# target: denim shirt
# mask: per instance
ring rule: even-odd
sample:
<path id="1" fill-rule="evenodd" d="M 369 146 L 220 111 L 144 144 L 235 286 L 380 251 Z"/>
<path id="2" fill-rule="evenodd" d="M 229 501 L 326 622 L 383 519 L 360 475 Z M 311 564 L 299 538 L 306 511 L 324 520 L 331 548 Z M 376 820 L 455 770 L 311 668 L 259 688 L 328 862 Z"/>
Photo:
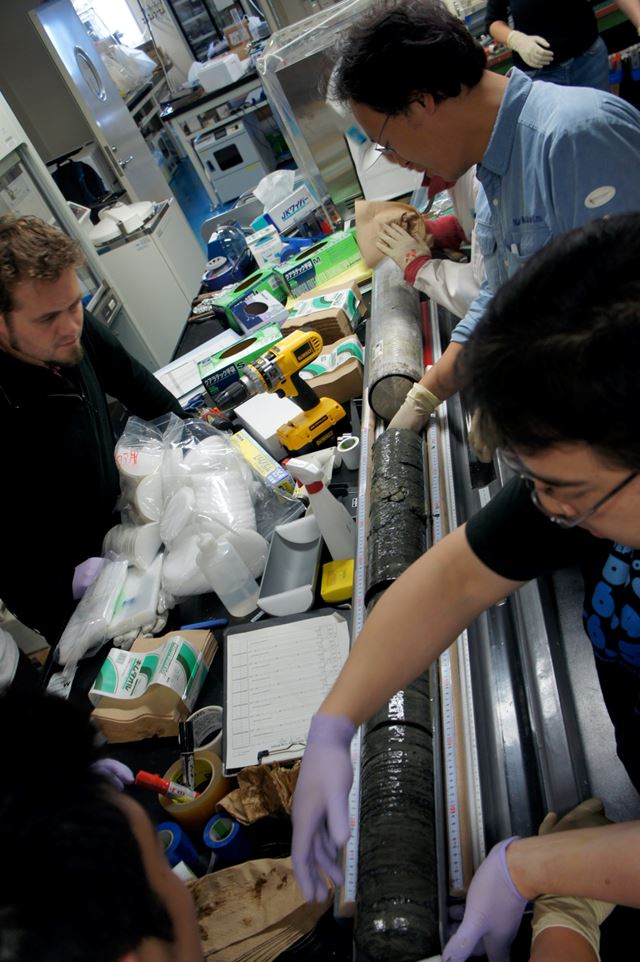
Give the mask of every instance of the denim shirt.
<path id="1" fill-rule="evenodd" d="M 476 208 L 476 239 L 484 259 L 486 278 L 481 290 L 452 334 L 452 341 L 465 342 L 477 324 L 494 292 L 517 271 L 520 265 L 555 236 L 606 215 L 640 211 L 640 111 L 614 95 L 588 88 L 574 88 L 533 81 L 515 67 L 511 72 L 491 137 L 476 174 L 481 185 Z"/>

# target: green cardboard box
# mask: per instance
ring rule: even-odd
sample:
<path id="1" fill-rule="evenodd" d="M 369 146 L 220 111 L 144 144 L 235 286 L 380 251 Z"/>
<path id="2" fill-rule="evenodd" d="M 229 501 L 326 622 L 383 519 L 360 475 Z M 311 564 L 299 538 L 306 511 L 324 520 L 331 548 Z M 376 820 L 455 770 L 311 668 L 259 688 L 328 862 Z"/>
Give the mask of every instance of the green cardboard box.
<path id="1" fill-rule="evenodd" d="M 283 335 L 278 325 L 274 323 L 257 330 L 250 335 L 237 341 L 233 344 L 205 360 L 198 362 L 199 375 L 204 386 L 214 400 L 216 395 L 241 377 L 245 366 L 253 361 L 281 339 Z"/>
<path id="2" fill-rule="evenodd" d="M 361 255 L 355 236 L 355 228 L 348 231 L 338 232 L 292 258 L 284 264 L 275 269 L 295 298 L 302 294 L 331 279 L 346 270 L 360 259 Z"/>
<path id="3" fill-rule="evenodd" d="M 265 268 L 255 272 L 236 285 L 229 286 L 211 294 L 208 301 L 216 312 L 225 315 L 228 325 L 239 334 L 245 333 L 232 309 L 258 292 L 267 292 L 277 299 L 281 304 L 285 304 L 289 295 L 289 291 L 280 274 L 271 268 Z"/>

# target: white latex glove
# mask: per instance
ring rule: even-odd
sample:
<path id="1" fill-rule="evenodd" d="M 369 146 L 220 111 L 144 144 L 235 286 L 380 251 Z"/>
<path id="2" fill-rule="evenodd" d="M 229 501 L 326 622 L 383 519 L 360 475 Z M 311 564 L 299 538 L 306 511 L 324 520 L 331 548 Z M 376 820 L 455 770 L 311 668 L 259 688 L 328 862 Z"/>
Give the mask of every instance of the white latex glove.
<path id="1" fill-rule="evenodd" d="M 377 249 L 393 260 L 403 272 L 412 261 L 421 256 L 430 256 L 430 249 L 427 243 L 417 240 L 402 227 L 398 224 L 392 223 L 382 226 L 376 242 Z"/>
<path id="2" fill-rule="evenodd" d="M 388 429 L 408 429 L 418 433 L 424 429 L 430 415 L 441 402 L 439 398 L 418 382 L 413 385 L 402 405 L 389 424 Z"/>
<path id="3" fill-rule="evenodd" d="M 614 904 L 595 899 L 549 895 L 539 897 L 535 900 L 532 924 L 532 943 L 543 930 L 552 927 L 561 927 L 570 929 L 578 933 L 589 942 L 599 959 L 600 926 L 614 908 Z M 539 835 L 545 835 L 553 832 L 601 826 L 610 824 L 604 813 L 604 807 L 600 800 L 592 798 L 581 803 L 559 820 L 555 813 L 548 813 L 539 828 Z"/>
<path id="4" fill-rule="evenodd" d="M 535 35 L 529 35 L 513 29 L 506 39 L 506 45 L 519 54 L 523 61 L 533 68 L 538 69 L 549 65 L 554 57 L 553 51 L 549 49 L 549 42 L 542 37 Z"/>
<path id="5" fill-rule="evenodd" d="M 472 416 L 468 434 L 468 442 L 471 449 L 476 454 L 480 461 L 487 463 L 491 462 L 495 451 L 493 445 L 486 441 L 479 428 L 479 412 L 476 408 Z"/>

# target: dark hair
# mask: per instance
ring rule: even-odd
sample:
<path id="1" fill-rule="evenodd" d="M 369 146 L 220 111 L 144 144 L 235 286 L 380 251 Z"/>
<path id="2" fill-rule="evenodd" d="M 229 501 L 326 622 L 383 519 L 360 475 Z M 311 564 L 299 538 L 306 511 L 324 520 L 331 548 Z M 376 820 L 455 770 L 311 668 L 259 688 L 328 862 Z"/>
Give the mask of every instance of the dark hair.
<path id="1" fill-rule="evenodd" d="M 35 216 L 27 215 L 19 217 L 10 214 L 0 216 L 0 314 L 9 314 L 13 308 L 13 292 L 16 285 L 22 281 L 30 279 L 56 281 L 66 269 L 80 267 L 84 259 L 79 243 Z"/>
<path id="2" fill-rule="evenodd" d="M 19 962 L 113 962 L 139 947 L 144 938 L 154 937 L 171 943 L 174 935 L 168 913 L 147 879 L 139 844 L 110 787 L 90 767 L 97 757 L 94 745 L 94 732 L 87 717 L 64 700 L 40 693 L 8 693 L 0 698 L 0 737 L 2 764 L 0 771 L 0 850 L 3 856 L 0 877 L 0 958 Z"/>
<path id="3" fill-rule="evenodd" d="M 421 94 L 430 93 L 437 102 L 460 95 L 463 86 L 471 88 L 479 82 L 486 67 L 486 56 L 482 47 L 471 35 L 464 23 L 446 10 L 438 0 L 406 0 L 400 3 L 381 2 L 350 30 L 339 52 L 339 60 L 331 80 L 331 93 L 339 102 L 351 101 L 365 105 L 380 113 L 393 116 L 405 112 Z"/>
<path id="4" fill-rule="evenodd" d="M 586 442 L 609 463 L 640 470 L 639 386 L 640 326 L 640 214 L 629 214 L 598 220 L 555 239 L 533 257 L 496 293 L 462 356 L 461 374 L 468 384 L 480 418 L 479 428 L 484 440 L 493 445 L 533 453 L 560 443 Z"/>

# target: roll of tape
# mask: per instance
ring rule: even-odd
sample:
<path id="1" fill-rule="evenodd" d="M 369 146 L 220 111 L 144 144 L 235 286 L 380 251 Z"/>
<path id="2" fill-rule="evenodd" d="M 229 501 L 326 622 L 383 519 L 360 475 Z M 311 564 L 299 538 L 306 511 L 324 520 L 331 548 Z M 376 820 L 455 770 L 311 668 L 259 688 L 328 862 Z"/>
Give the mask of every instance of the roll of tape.
<path id="1" fill-rule="evenodd" d="M 206 706 L 192 714 L 189 719 L 193 729 L 194 742 L 195 748 L 206 750 L 222 756 L 222 743 L 223 711 L 222 706 Z"/>
<path id="2" fill-rule="evenodd" d="M 343 462 L 346 468 L 350 470 L 356 470 L 359 465 L 359 460 L 360 454 L 359 450 L 360 442 L 359 438 L 355 436 L 349 436 L 340 440 L 337 446 L 337 450 L 341 454 Z"/>
<path id="3" fill-rule="evenodd" d="M 208 848 L 215 852 L 217 865 L 231 866 L 250 859 L 252 854 L 252 847 L 247 834 L 237 821 L 228 815 L 216 815 L 208 821 L 203 833 L 203 839 Z"/>
<path id="4" fill-rule="evenodd" d="M 162 795 L 158 795 L 159 802 L 172 819 L 188 831 L 200 830 L 214 813 L 216 804 L 230 789 L 231 781 L 223 776 L 221 758 L 216 754 L 199 748 L 194 754 L 195 766 L 195 788 L 200 794 L 196 799 L 175 799 Z M 182 783 L 182 762 L 178 759 L 164 775 L 165 779 Z"/>
<path id="5" fill-rule="evenodd" d="M 192 871 L 197 872 L 199 868 L 199 857 L 190 839 L 176 822 L 167 821 L 157 825 L 156 830 L 169 863 L 173 868 L 180 863 L 185 863 Z"/>
<path id="6" fill-rule="evenodd" d="M 196 875 L 183 860 L 172 868 L 173 873 L 177 875 L 183 882 L 190 882 L 197 879 Z"/>

